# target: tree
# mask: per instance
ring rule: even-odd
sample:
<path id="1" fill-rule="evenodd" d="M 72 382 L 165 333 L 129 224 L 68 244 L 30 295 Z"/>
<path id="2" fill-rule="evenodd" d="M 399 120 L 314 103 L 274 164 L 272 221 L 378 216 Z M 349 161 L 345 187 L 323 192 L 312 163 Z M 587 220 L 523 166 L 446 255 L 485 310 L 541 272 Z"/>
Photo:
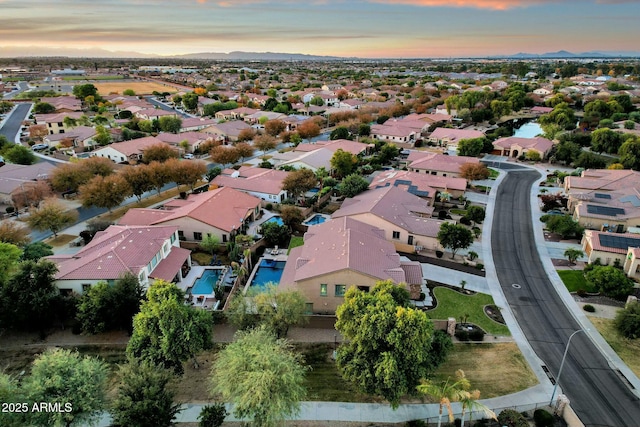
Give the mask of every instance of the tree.
<path id="1" fill-rule="evenodd" d="M 168 132 L 176 134 L 179 133 L 182 127 L 182 118 L 175 116 L 164 116 L 159 118 L 158 122 L 160 130 L 164 132 Z"/>
<path id="2" fill-rule="evenodd" d="M 344 196 L 348 198 L 354 197 L 359 194 L 368 189 L 369 185 L 368 181 L 360 175 L 356 174 L 350 174 L 344 178 L 338 187 L 338 191 Z"/>
<path id="3" fill-rule="evenodd" d="M 245 332 L 241 331 L 236 334 L 236 340 L 219 353 L 214 363 L 211 376 L 212 393 L 219 393 L 225 401 L 231 401 L 234 406 L 234 415 L 239 418 L 251 418 L 255 426 L 270 427 L 281 426 L 285 419 L 299 414 L 300 402 L 307 394 L 304 386 L 306 367 L 303 366 L 302 357 L 294 351 L 287 341 L 277 339 L 265 327 Z"/>
<path id="4" fill-rule="evenodd" d="M 357 157 L 349 152 L 341 149 L 338 149 L 333 155 L 330 161 L 331 166 L 337 176 L 344 177 L 348 175 L 353 172 L 358 162 Z"/>
<path id="5" fill-rule="evenodd" d="M 594 153 L 582 151 L 574 163 L 574 167 L 580 167 L 586 169 L 603 169 L 606 165 L 606 160 L 600 156 Z"/>
<path id="6" fill-rule="evenodd" d="M 312 119 L 308 119 L 303 122 L 297 126 L 297 132 L 302 139 L 310 140 L 310 139 L 320 135 L 320 128 L 318 124 Z"/>
<path id="7" fill-rule="evenodd" d="M 389 401 L 393 408 L 397 407 L 402 396 L 414 392 L 421 378 L 427 377 L 434 367 L 429 364 L 429 355 L 433 333 L 433 325 L 424 312 L 410 308 L 408 294 L 406 290 L 389 280 L 379 282 L 368 292 L 359 291 L 355 285 L 346 292 L 343 304 L 336 310 L 337 320 L 335 327 L 345 337 L 345 342 L 339 347 L 336 360 L 343 377 L 354 384 L 364 393 L 380 395 Z"/>
<path id="8" fill-rule="evenodd" d="M 211 234 L 207 234 L 201 241 L 198 245 L 204 250 L 211 253 L 213 257 L 220 244 L 220 238 L 216 235 Z"/>
<path id="9" fill-rule="evenodd" d="M 256 131 L 252 128 L 247 128 L 240 131 L 237 138 L 238 142 L 240 142 L 251 141 L 256 135 Z"/>
<path id="10" fill-rule="evenodd" d="M 132 89 L 126 89 L 123 91 L 123 95 L 128 96 L 134 96 L 136 95 L 134 90 Z"/>
<path id="11" fill-rule="evenodd" d="M 75 85 L 73 88 L 73 95 L 82 100 L 83 100 L 89 96 L 95 97 L 98 95 L 98 91 L 96 87 L 92 84 L 84 84 L 80 85 Z"/>
<path id="12" fill-rule="evenodd" d="M 471 411 L 478 410 L 484 412 L 485 417 L 493 419 L 497 421 L 497 418 L 495 414 L 490 408 L 483 404 L 478 401 L 480 398 L 480 391 L 476 389 L 477 390 L 469 391 L 465 390 L 459 400 L 461 404 L 461 427 L 464 427 L 465 415 L 467 410 Z"/>
<path id="13" fill-rule="evenodd" d="M 272 136 L 267 134 L 265 135 L 260 135 L 254 138 L 253 146 L 257 149 L 263 152 L 263 156 L 269 150 L 275 149 L 277 145 L 277 140 Z"/>
<path id="14" fill-rule="evenodd" d="M 198 366 L 195 356 L 198 351 L 211 347 L 211 338 L 212 318 L 209 313 L 184 304 L 184 292 L 174 284 L 159 280 L 151 285 L 147 293 L 147 300 L 142 303 L 140 311 L 134 318 L 132 335 L 127 348 L 127 355 L 168 369 L 172 369 L 180 375 L 183 371 L 182 362 L 192 358 L 194 366 Z"/>
<path id="15" fill-rule="evenodd" d="M 253 302 L 259 318 L 259 322 L 268 328 L 278 338 L 285 338 L 291 326 L 303 324 L 308 319 L 305 317 L 306 303 L 306 299 L 299 291 L 279 291 L 276 285 L 271 284 L 266 287 L 265 292 L 260 292 L 253 295 Z"/>
<path id="16" fill-rule="evenodd" d="M 199 427 L 219 427 L 223 424 L 224 420 L 228 414 L 225 407 L 224 403 L 216 403 L 212 405 L 207 405 L 202 408 L 200 413 L 198 417 L 199 421 Z"/>
<path id="17" fill-rule="evenodd" d="M 459 156 L 467 156 L 476 157 L 480 155 L 483 151 L 484 146 L 486 138 L 482 137 L 480 138 L 463 139 L 458 142 L 457 152 Z"/>
<path id="18" fill-rule="evenodd" d="M 485 217 L 485 209 L 479 206 L 471 206 L 467 209 L 467 213 L 463 216 L 474 223 L 472 224 L 474 225 L 477 223 L 481 223 L 484 221 Z"/>
<path id="19" fill-rule="evenodd" d="M 462 370 L 457 370 L 455 381 L 448 377 L 447 380 L 439 382 L 425 381 L 417 387 L 419 392 L 432 397 L 439 402 L 439 408 L 438 427 L 440 427 L 443 409 L 446 408 L 451 424 L 454 420 L 453 411 L 451 405 L 452 402 L 457 402 L 466 397 L 465 392 L 470 386 L 470 382 L 466 378 Z"/>
<path id="20" fill-rule="evenodd" d="M 530 150 L 526 152 L 525 155 L 526 160 L 534 162 L 542 160 L 542 158 L 539 152 L 538 151 Z"/>
<path id="21" fill-rule="evenodd" d="M 620 157 L 620 162 L 623 164 L 624 168 L 629 168 L 635 170 L 640 170 L 640 138 L 636 137 L 633 137 L 626 140 L 621 146 L 619 151 Z"/>
<path id="22" fill-rule="evenodd" d="M 278 135 L 286 130 L 286 124 L 281 120 L 275 119 L 273 120 L 269 120 L 264 124 L 265 132 L 269 135 L 273 137 L 277 137 Z"/>
<path id="23" fill-rule="evenodd" d="M 580 145 L 574 142 L 567 140 L 562 141 L 555 146 L 555 155 L 556 160 L 569 164 L 573 163 L 578 157 L 582 151 Z"/>
<path id="24" fill-rule="evenodd" d="M 0 101 L 0 114 L 4 114 L 7 113 L 13 109 L 14 105 L 13 103 L 6 101 Z"/>
<path id="25" fill-rule="evenodd" d="M 280 211 L 280 215 L 285 225 L 286 225 L 290 228 L 300 225 L 304 219 L 301 210 L 294 206 L 290 205 L 283 205 Z"/>
<path id="26" fill-rule="evenodd" d="M 171 172 L 165 167 L 163 163 L 154 161 L 147 166 L 151 184 L 153 185 L 159 195 L 161 192 L 163 186 L 171 182 Z"/>
<path id="27" fill-rule="evenodd" d="M 106 208 L 111 212 L 112 208 L 121 205 L 124 200 L 129 196 L 133 194 L 133 190 L 126 179 L 120 175 L 112 175 L 105 177 L 97 175 L 87 183 L 79 188 L 80 197 L 82 201 L 82 205 L 86 207 L 94 206 L 101 208 Z"/>
<path id="28" fill-rule="evenodd" d="M 134 166 L 127 166 L 120 171 L 120 175 L 128 184 L 131 190 L 131 192 L 140 202 L 144 193 L 153 189 L 154 187 L 152 180 L 150 168 L 146 165 L 138 165 Z"/>
<path id="29" fill-rule="evenodd" d="M 238 143 L 234 146 L 238 152 L 240 156 L 240 160 L 242 161 L 246 158 L 253 156 L 254 152 L 254 148 L 250 145 L 246 143 Z"/>
<path id="30" fill-rule="evenodd" d="M 193 92 L 188 92 L 182 96 L 182 103 L 185 109 L 189 111 L 195 111 L 198 105 L 198 100 L 199 98 L 197 94 Z"/>
<path id="31" fill-rule="evenodd" d="M 171 158 L 178 158 L 178 153 L 171 146 L 165 143 L 159 143 L 149 146 L 143 150 L 143 154 L 142 161 L 148 164 L 155 161 L 160 162 L 164 162 Z"/>
<path id="32" fill-rule="evenodd" d="M 288 227 L 284 225 L 279 225 L 274 222 L 267 222 L 262 224 L 262 234 L 265 240 L 271 245 L 281 245 L 288 241 L 291 235 Z"/>
<path id="33" fill-rule="evenodd" d="M 15 164 L 26 165 L 30 165 L 35 163 L 36 157 L 31 150 L 24 146 L 15 144 L 10 148 L 4 152 L 4 157 L 11 162 Z"/>
<path id="34" fill-rule="evenodd" d="M 31 240 L 28 234 L 29 234 L 27 228 L 21 225 L 17 221 L 5 220 L 0 223 L 0 242 L 7 243 L 18 246 L 24 246 L 28 244 Z"/>
<path id="35" fill-rule="evenodd" d="M 473 242 L 473 234 L 469 229 L 461 225 L 453 224 L 445 222 L 441 226 L 437 235 L 438 242 L 445 248 L 452 250 L 452 259 L 455 258 L 456 252 L 460 249 L 467 249 Z"/>
<path id="36" fill-rule="evenodd" d="M 97 358 L 82 356 L 77 352 L 59 348 L 46 351 L 33 362 L 31 373 L 25 380 L 23 386 L 30 402 L 55 402 L 60 404 L 63 410 L 57 411 L 31 411 L 28 416 L 31 425 L 63 425 L 67 426 L 92 424 L 98 420 L 105 406 L 106 386 L 108 368 L 106 364 Z"/>
<path id="37" fill-rule="evenodd" d="M 34 106 L 34 112 L 37 114 L 47 114 L 55 112 L 56 110 L 55 106 L 51 105 L 50 103 L 42 102 L 36 102 Z"/>
<path id="38" fill-rule="evenodd" d="M 61 192 L 70 191 L 77 191 L 80 185 L 92 178 L 87 171 L 82 169 L 78 164 L 62 164 L 54 169 L 51 178 L 51 183 L 54 189 Z"/>
<path id="39" fill-rule="evenodd" d="M 489 178 L 490 172 L 486 165 L 479 163 L 465 163 L 460 166 L 460 176 L 463 178 L 471 181 L 476 180 L 480 180 Z"/>
<path id="40" fill-rule="evenodd" d="M 605 152 L 610 154 L 617 153 L 622 143 L 622 141 L 619 133 L 607 128 L 594 130 L 591 134 L 591 149 L 596 152 L 599 153 Z"/>
<path id="41" fill-rule="evenodd" d="M 640 303 L 636 302 L 631 302 L 623 309 L 617 312 L 614 322 L 616 329 L 625 337 L 629 339 L 635 339 L 640 338 Z"/>
<path id="42" fill-rule="evenodd" d="M 19 209 L 30 206 L 38 206 L 42 200 L 53 197 L 53 192 L 48 182 L 44 180 L 38 180 L 36 181 L 31 181 L 20 184 L 20 187 L 11 192 L 11 200 L 15 208 Z"/>
<path id="43" fill-rule="evenodd" d="M 208 182 L 211 182 L 218 176 L 222 173 L 222 169 L 221 168 L 216 166 L 208 170 L 206 174 L 206 178 Z"/>
<path id="44" fill-rule="evenodd" d="M 563 255 L 567 258 L 570 264 L 575 264 L 576 260 L 579 258 L 584 256 L 584 252 L 580 250 L 572 248 L 569 248 L 565 250 Z"/>
<path id="45" fill-rule="evenodd" d="M 180 161 L 177 159 L 171 159 L 164 163 L 171 173 L 173 182 L 175 182 L 178 186 L 183 185 L 188 185 L 192 192 L 197 182 L 200 181 L 207 171 L 207 165 L 202 161 Z"/>
<path id="46" fill-rule="evenodd" d="M 0 242 L 0 285 L 4 283 L 11 275 L 17 267 L 22 254 L 22 251 L 15 245 L 10 243 Z"/>
<path id="47" fill-rule="evenodd" d="M 30 260 L 36 262 L 45 256 L 49 256 L 54 254 L 52 250 L 53 247 L 43 242 L 33 242 L 25 245 L 23 249 L 22 260 Z"/>
<path id="48" fill-rule="evenodd" d="M 211 161 L 224 165 L 236 163 L 240 159 L 240 155 L 239 150 L 232 146 L 217 146 L 210 150 Z"/>
<path id="49" fill-rule="evenodd" d="M 317 183 L 317 178 L 312 170 L 304 168 L 299 170 L 291 172 L 282 180 L 282 189 L 288 192 L 293 199 L 315 187 Z"/>
<path id="50" fill-rule="evenodd" d="M 174 419 L 180 411 L 180 404 L 174 403 L 175 393 L 169 386 L 173 377 L 170 372 L 147 363 L 129 359 L 128 363 L 120 366 L 117 374 L 118 382 L 117 394 L 111 406 L 110 412 L 116 425 L 121 426 L 152 427 L 169 427 L 174 425 Z"/>
<path id="51" fill-rule="evenodd" d="M 577 238 L 581 236 L 584 230 L 582 226 L 569 215 L 546 215 L 541 218 L 546 225 L 546 228 L 553 233 L 560 234 L 563 239 L 573 238 Z"/>
<path id="52" fill-rule="evenodd" d="M 28 225 L 33 229 L 41 231 L 50 230 L 57 238 L 57 232 L 66 227 L 71 225 L 76 221 L 78 214 L 76 210 L 66 211 L 65 207 L 53 197 L 42 202 L 40 207 L 31 210 L 30 214 L 27 218 Z"/>
<path id="53" fill-rule="evenodd" d="M 626 276 L 623 271 L 613 266 L 594 266 L 594 268 L 585 274 L 585 279 L 606 296 L 617 299 L 624 299 L 630 294 L 634 286 L 634 282 Z"/>
<path id="54" fill-rule="evenodd" d="M 395 144 L 391 143 L 385 143 L 381 148 L 378 156 L 380 160 L 383 164 L 387 163 L 396 158 L 400 154 L 400 150 Z"/>
<path id="55" fill-rule="evenodd" d="M 330 140 L 345 139 L 349 139 L 350 135 L 349 129 L 348 128 L 343 126 L 339 126 L 334 129 L 330 134 Z"/>

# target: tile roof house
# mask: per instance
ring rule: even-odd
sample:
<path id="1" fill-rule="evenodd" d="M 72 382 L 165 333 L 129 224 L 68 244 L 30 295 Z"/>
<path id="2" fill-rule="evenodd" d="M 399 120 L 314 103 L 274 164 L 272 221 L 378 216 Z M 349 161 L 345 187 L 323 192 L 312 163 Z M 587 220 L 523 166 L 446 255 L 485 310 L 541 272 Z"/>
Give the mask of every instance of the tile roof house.
<path id="1" fill-rule="evenodd" d="M 435 129 L 428 137 L 429 141 L 440 146 L 445 146 L 450 148 L 457 147 L 458 142 L 463 139 L 471 139 L 484 137 L 484 133 L 477 130 L 461 129 L 445 128 L 441 127 Z M 455 114 L 451 113 L 454 117 Z"/>
<path id="2" fill-rule="evenodd" d="M 573 218 L 586 228 L 600 230 L 606 230 L 619 232 L 626 231 L 629 227 L 640 226 L 640 192 L 636 186 L 615 191 L 603 192 L 598 190 L 587 192 L 570 192 L 568 208 L 573 211 Z"/>
<path id="3" fill-rule="evenodd" d="M 160 132 L 156 137 L 160 140 L 180 150 L 184 150 L 180 146 L 181 141 L 187 141 L 189 145 L 187 152 L 193 152 L 202 144 L 208 141 L 212 141 L 213 137 L 209 134 L 198 132 L 184 132 L 176 134 L 164 132 Z"/>
<path id="4" fill-rule="evenodd" d="M 191 265 L 190 251 L 179 247 L 177 227 L 171 226 L 150 227 L 146 226 L 111 226 L 104 231 L 98 232 L 91 242 L 74 255 L 53 255 L 46 258 L 57 265 L 58 271 L 55 276 L 55 285 L 63 292 L 83 293 L 90 287 L 102 281 L 112 283 L 127 273 L 135 275 L 144 287 L 148 287 L 153 279 L 160 279 L 172 282 L 181 282 Z"/>
<path id="5" fill-rule="evenodd" d="M 154 136 L 149 136 L 141 138 L 115 143 L 96 150 L 92 152 L 92 156 L 105 157 L 117 163 L 129 162 L 134 164 L 141 160 L 145 149 L 151 146 L 166 143 Z"/>
<path id="6" fill-rule="evenodd" d="M 543 160 L 554 145 L 552 141 L 542 137 L 529 138 L 511 137 L 504 137 L 493 142 L 494 153 L 504 156 L 517 157 L 531 151 L 537 152 Z"/>
<path id="7" fill-rule="evenodd" d="M 437 198 L 437 193 L 445 191 L 451 194 L 451 198 L 457 198 L 463 195 L 466 190 L 467 180 L 462 178 L 447 177 L 400 170 L 392 170 L 390 171 L 378 171 L 372 174 L 372 180 L 368 188 L 373 189 L 392 186 L 400 188 L 412 194 L 427 200 L 432 204 Z"/>
<path id="8" fill-rule="evenodd" d="M 41 125 L 46 125 L 47 130 L 49 134 L 65 133 L 71 129 L 64 124 L 64 120 L 67 116 L 73 119 L 79 119 L 83 116 L 83 112 L 59 112 L 61 113 L 43 114 L 35 114 L 35 123 Z"/>
<path id="9" fill-rule="evenodd" d="M 397 250 L 405 252 L 414 252 L 417 247 L 433 250 L 440 248 L 436 237 L 441 225 L 444 221 L 437 220 L 431 218 L 434 210 L 427 201 L 400 188 L 393 186 L 389 186 L 366 191 L 344 201 L 340 209 L 333 213 L 332 218 L 350 217 L 380 229 L 384 230 L 386 240 L 394 243 Z"/>
<path id="10" fill-rule="evenodd" d="M 582 239 L 582 247 L 590 264 L 599 259 L 602 264 L 609 265 L 613 265 L 617 261 L 620 266 L 626 266 L 625 271 L 629 277 L 638 276 L 637 265 L 637 255 L 640 255 L 640 235 L 631 233 L 613 233 L 590 230 L 586 230 Z M 631 270 L 628 261 L 629 260 L 636 264 L 636 267 Z M 632 258 L 629 259 L 630 252 Z"/>
<path id="11" fill-rule="evenodd" d="M 311 143 L 302 143 L 293 148 L 293 152 L 308 152 L 323 148 L 329 150 L 333 153 L 340 149 L 355 155 L 367 154 L 373 150 L 374 144 L 369 144 L 343 139 L 335 139 L 337 140 L 325 141 L 319 141 Z"/>
<path id="12" fill-rule="evenodd" d="M 333 314 L 338 306 L 343 303 L 346 290 L 354 285 L 363 290 L 368 290 L 381 280 L 391 280 L 401 286 L 407 286 L 411 293 L 412 298 L 418 298 L 423 281 L 421 265 L 416 261 L 401 261 L 393 245 L 384 239 L 384 231 L 363 222 L 347 217 L 342 217 L 311 227 L 304 237 L 304 245 L 291 250 L 280 281 L 279 289 L 300 291 L 306 299 L 308 311 L 315 313 Z"/>
<path id="13" fill-rule="evenodd" d="M 290 151 L 282 153 L 275 153 L 270 160 L 276 168 L 283 166 L 290 166 L 299 169 L 304 168 L 314 171 L 314 172 L 323 166 L 327 171 L 331 170 L 331 159 L 334 154 L 330 149 L 320 148 L 315 150 L 307 152 L 300 152 Z"/>
<path id="14" fill-rule="evenodd" d="M 613 170 L 587 169 L 582 172 L 580 176 L 569 176 L 565 177 L 564 184 L 565 191 L 570 193 L 594 190 L 598 190 L 601 192 L 606 192 L 630 188 L 640 188 L 640 172 L 631 170 Z"/>
<path id="15" fill-rule="evenodd" d="M 210 188 L 223 187 L 230 187 L 257 197 L 266 202 L 277 203 L 284 201 L 287 197 L 287 192 L 282 189 L 282 182 L 289 172 L 271 169 L 242 166 L 239 170 L 230 169 L 226 169 L 211 182 Z"/>
<path id="16" fill-rule="evenodd" d="M 43 142 L 47 144 L 51 147 L 55 147 L 62 143 L 66 140 L 70 142 L 74 148 L 78 148 L 81 153 L 84 149 L 97 145 L 93 139 L 96 134 L 95 128 L 87 126 L 79 126 L 69 129 L 67 132 L 48 135 L 43 138 Z"/>
<path id="17" fill-rule="evenodd" d="M 200 117 L 196 117 L 192 118 L 191 117 L 187 118 L 183 118 L 182 125 L 180 130 L 181 132 L 198 131 L 207 127 L 218 123 L 218 121 L 214 119 L 208 119 Z"/>
<path id="18" fill-rule="evenodd" d="M 640 247 L 629 247 L 627 253 L 623 266 L 623 270 L 626 274 L 629 277 L 636 280 L 640 279 Z"/>
<path id="19" fill-rule="evenodd" d="M 0 168 L 0 203 L 8 205 L 12 205 L 11 194 L 26 184 L 48 179 L 56 167 L 52 164 L 47 162 L 42 162 L 30 165 L 6 164 Z"/>
<path id="20" fill-rule="evenodd" d="M 460 169 L 462 165 L 469 163 L 477 164 L 480 162 L 478 158 L 463 156 L 452 156 L 429 152 L 412 150 L 406 160 L 407 167 L 410 171 L 445 177 L 460 177 Z"/>
<path id="21" fill-rule="evenodd" d="M 208 234 L 217 236 L 221 243 L 225 243 L 231 240 L 235 234 L 244 232 L 249 223 L 254 221 L 259 213 L 260 207 L 260 199 L 228 187 L 214 189 L 203 193 L 189 195 L 187 199 L 175 199 L 165 204 L 162 209 L 131 209 L 119 220 L 119 225 L 150 225 L 177 226 L 180 241 L 199 242 Z"/>
<path id="22" fill-rule="evenodd" d="M 82 103 L 79 99 L 74 96 L 60 96 L 58 97 L 44 97 L 40 98 L 40 102 L 49 104 L 54 106 L 57 112 L 63 112 L 82 111 Z"/>
<path id="23" fill-rule="evenodd" d="M 143 120 L 157 120 L 163 117 L 178 117 L 177 113 L 173 111 L 167 111 L 162 109 L 156 108 L 145 109 L 139 110 L 134 113 L 135 116 Z"/>
<path id="24" fill-rule="evenodd" d="M 243 130 L 252 128 L 251 126 L 241 120 L 235 120 L 226 122 L 214 124 L 201 129 L 202 132 L 207 133 L 214 135 L 216 139 L 221 140 L 225 142 L 232 142 L 237 141 L 239 135 Z"/>

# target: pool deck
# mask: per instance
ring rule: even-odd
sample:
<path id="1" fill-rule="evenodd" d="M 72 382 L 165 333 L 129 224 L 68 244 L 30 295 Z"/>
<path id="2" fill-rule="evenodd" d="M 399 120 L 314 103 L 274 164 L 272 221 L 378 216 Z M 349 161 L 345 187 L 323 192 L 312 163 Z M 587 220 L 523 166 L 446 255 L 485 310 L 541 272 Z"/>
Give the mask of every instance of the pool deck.
<path id="1" fill-rule="evenodd" d="M 196 280 L 202 276 L 205 270 L 217 269 L 225 271 L 222 277 L 223 284 L 224 283 L 231 278 L 232 272 L 231 268 L 224 266 L 220 267 L 202 266 L 192 266 L 186 277 L 179 283 L 179 287 L 186 293 L 185 300 L 195 306 L 206 309 L 210 309 L 214 307 L 217 301 L 216 300 L 213 293 L 209 294 L 204 294 L 203 298 L 198 298 L 198 296 L 192 295 L 191 292 Z"/>
<path id="2" fill-rule="evenodd" d="M 250 287 L 261 263 L 264 260 L 282 261 L 286 262 L 288 258 L 287 251 L 289 250 L 286 248 L 279 248 L 266 248 L 262 257 L 256 262 L 243 290 L 243 294 L 246 294 Z"/>

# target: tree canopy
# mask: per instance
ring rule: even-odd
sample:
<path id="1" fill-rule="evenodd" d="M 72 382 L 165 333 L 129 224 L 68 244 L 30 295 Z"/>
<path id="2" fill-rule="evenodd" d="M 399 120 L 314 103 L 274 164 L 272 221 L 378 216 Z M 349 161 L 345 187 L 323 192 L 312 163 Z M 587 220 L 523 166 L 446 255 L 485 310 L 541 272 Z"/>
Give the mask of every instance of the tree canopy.
<path id="1" fill-rule="evenodd" d="M 353 172 L 358 162 L 357 157 L 349 152 L 341 149 L 338 149 L 333 155 L 330 161 L 331 166 L 337 176 L 344 177 L 348 175 Z"/>
<path id="2" fill-rule="evenodd" d="M 282 180 L 282 189 L 290 193 L 291 197 L 294 198 L 314 188 L 317 183 L 317 178 L 312 170 L 304 168 L 299 170 L 291 172 Z"/>
<path id="3" fill-rule="evenodd" d="M 344 178 L 337 188 L 344 197 L 351 198 L 367 190 L 369 186 L 369 182 L 359 174 L 350 174 Z"/>
<path id="4" fill-rule="evenodd" d="M 346 342 L 339 347 L 337 354 L 337 363 L 343 376 L 358 387 L 362 392 L 383 396 L 395 409 L 403 395 L 414 393 L 421 379 L 427 377 L 435 366 L 430 365 L 429 356 L 433 334 L 433 325 L 424 312 L 409 307 L 407 291 L 390 281 L 379 282 L 368 292 L 364 292 L 352 287 L 346 292 L 344 302 L 337 310 L 336 328 L 344 337 Z"/>
<path id="5" fill-rule="evenodd" d="M 614 322 L 616 328 L 625 338 L 634 339 L 640 338 L 640 303 L 636 302 L 628 303 L 625 308 L 617 312 Z"/>
<path id="6" fill-rule="evenodd" d="M 473 242 L 473 235 L 471 231 L 464 226 L 446 222 L 441 225 L 439 232 L 438 230 L 437 239 L 444 248 L 449 248 L 452 252 L 452 260 L 455 256 L 456 252 L 460 249 L 467 249 Z"/>
<path id="7" fill-rule="evenodd" d="M 623 271 L 613 266 L 599 266 L 595 265 L 592 270 L 587 272 L 585 275 L 586 280 L 592 284 L 600 292 L 607 296 L 618 299 L 624 299 L 633 291 L 634 282 L 626 276 Z"/>
<path id="8" fill-rule="evenodd" d="M 58 201 L 54 198 L 44 200 L 39 207 L 31 210 L 30 214 L 27 218 L 27 222 L 31 228 L 39 231 L 50 230 L 57 238 L 57 232 L 66 227 L 74 223 L 77 218 L 78 214 L 76 210 L 71 210 L 67 211 L 65 207 Z"/>

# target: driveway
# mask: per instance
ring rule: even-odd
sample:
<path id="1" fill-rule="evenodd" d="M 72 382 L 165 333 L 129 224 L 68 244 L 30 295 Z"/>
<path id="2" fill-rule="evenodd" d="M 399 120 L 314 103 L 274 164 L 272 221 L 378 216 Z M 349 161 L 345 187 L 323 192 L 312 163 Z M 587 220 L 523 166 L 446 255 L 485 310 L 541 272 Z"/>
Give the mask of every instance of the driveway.
<path id="1" fill-rule="evenodd" d="M 532 348 L 553 376 L 557 376 L 565 347 L 570 334 L 581 328 L 574 316 L 566 307 L 550 281 L 539 257 L 535 242 L 531 216 L 530 194 L 532 184 L 540 175 L 534 171 L 512 171 L 505 178 L 497 193 L 492 229 L 492 250 L 497 276 L 508 303 Z M 572 340 L 560 382 L 562 389 L 571 401 L 571 405 L 583 423 L 588 426 L 637 426 L 640 419 L 640 402 L 621 378 L 620 373 L 611 369 L 607 360 L 586 334 L 579 334 Z"/>

